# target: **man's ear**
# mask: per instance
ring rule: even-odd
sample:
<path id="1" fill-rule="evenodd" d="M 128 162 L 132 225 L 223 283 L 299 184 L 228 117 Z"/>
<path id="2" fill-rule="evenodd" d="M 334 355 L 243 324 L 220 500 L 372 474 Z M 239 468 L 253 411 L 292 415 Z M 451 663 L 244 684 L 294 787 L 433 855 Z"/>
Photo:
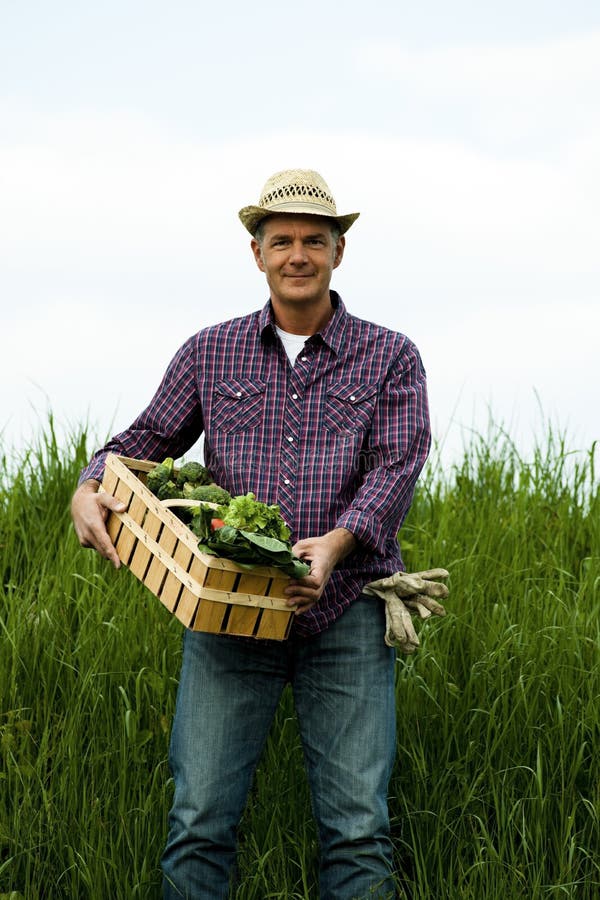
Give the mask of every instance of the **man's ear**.
<path id="1" fill-rule="evenodd" d="M 257 265 L 261 272 L 265 271 L 262 255 L 261 247 L 259 243 L 256 239 L 252 239 L 251 244 L 251 248 Z"/>
<path id="2" fill-rule="evenodd" d="M 345 236 L 341 235 L 338 239 L 335 247 L 333 263 L 333 268 L 337 268 L 342 261 L 345 245 Z"/>

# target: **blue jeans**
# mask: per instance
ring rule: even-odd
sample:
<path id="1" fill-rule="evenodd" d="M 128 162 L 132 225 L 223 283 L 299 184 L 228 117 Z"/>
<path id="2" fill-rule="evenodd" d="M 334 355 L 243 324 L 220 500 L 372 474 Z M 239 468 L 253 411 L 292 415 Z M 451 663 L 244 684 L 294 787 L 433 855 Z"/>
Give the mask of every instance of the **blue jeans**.
<path id="1" fill-rule="evenodd" d="M 384 644 L 384 605 L 375 598 L 360 597 L 327 631 L 308 639 L 291 638 L 284 642 L 261 641 L 187 631 L 170 748 L 170 762 L 175 789 L 169 820 L 169 834 L 162 860 L 164 900 L 226 900 L 236 851 L 236 828 L 242 814 L 254 773 L 285 684 L 291 683 L 320 843 L 320 900 L 347 900 L 395 897 L 386 793 L 395 756 L 394 651 Z"/>

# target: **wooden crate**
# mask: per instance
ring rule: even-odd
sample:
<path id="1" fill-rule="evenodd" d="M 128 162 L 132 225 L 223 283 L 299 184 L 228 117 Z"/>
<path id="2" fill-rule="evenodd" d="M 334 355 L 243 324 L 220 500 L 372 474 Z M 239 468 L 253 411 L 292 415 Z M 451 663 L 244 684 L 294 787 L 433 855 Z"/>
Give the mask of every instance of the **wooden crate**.
<path id="1" fill-rule="evenodd" d="M 193 630 L 266 639 L 283 640 L 288 636 L 293 618 L 293 608 L 286 606 L 284 590 L 290 579 L 276 568 L 262 567 L 247 571 L 230 561 L 199 552 L 197 537 L 177 516 L 164 506 L 144 484 L 146 475 L 157 463 L 108 454 L 102 489 L 127 504 L 125 513 L 109 513 L 107 529 L 122 563 L 188 628 Z"/>

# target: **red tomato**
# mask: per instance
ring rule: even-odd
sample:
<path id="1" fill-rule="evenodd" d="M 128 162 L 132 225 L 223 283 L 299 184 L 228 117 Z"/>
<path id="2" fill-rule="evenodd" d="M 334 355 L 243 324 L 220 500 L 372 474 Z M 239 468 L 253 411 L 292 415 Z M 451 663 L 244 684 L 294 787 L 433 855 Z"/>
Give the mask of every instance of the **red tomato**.
<path id="1" fill-rule="evenodd" d="M 218 518 L 212 518 L 211 521 L 211 528 L 212 530 L 216 530 L 221 528 L 225 526 L 225 522 L 222 519 Z"/>

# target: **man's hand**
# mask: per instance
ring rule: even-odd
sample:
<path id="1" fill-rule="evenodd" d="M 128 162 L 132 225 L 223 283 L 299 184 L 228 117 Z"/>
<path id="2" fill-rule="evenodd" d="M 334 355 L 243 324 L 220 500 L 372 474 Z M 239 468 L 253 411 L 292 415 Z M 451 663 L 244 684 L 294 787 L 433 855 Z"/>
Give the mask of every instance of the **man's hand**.
<path id="1" fill-rule="evenodd" d="M 106 529 L 106 521 L 110 511 L 123 512 L 126 508 L 125 504 L 108 494 L 103 492 L 98 493 L 99 483 L 93 479 L 82 483 L 77 489 L 72 499 L 71 506 L 71 513 L 75 531 L 81 546 L 93 548 L 104 557 L 112 562 L 115 568 L 119 568 L 121 564 L 116 550 Z"/>
<path id="2" fill-rule="evenodd" d="M 297 542 L 292 549 L 294 554 L 299 558 L 311 563 L 311 572 L 304 578 L 292 581 L 286 591 L 289 605 L 297 605 L 296 616 L 305 613 L 319 600 L 335 566 L 356 547 L 356 540 L 349 530 L 342 528 L 338 528 L 322 536 L 309 538 Z"/>

